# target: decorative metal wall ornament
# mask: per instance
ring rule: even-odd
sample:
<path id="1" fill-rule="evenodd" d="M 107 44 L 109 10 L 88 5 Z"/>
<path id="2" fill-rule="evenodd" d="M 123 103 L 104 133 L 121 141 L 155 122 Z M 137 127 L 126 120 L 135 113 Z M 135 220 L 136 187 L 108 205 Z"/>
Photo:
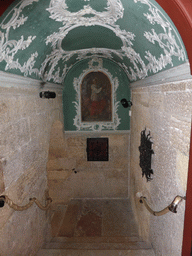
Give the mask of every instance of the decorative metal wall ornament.
<path id="1" fill-rule="evenodd" d="M 142 178 L 145 174 L 145 176 L 147 180 L 148 181 L 152 180 L 151 176 L 153 173 L 153 169 L 152 171 L 151 166 L 152 154 L 154 154 L 154 150 L 153 152 L 152 147 L 153 142 L 151 142 L 150 131 L 146 136 L 146 129 L 142 131 L 141 132 L 141 143 L 139 147 L 140 155 L 140 162 L 139 164 L 142 170 Z"/>

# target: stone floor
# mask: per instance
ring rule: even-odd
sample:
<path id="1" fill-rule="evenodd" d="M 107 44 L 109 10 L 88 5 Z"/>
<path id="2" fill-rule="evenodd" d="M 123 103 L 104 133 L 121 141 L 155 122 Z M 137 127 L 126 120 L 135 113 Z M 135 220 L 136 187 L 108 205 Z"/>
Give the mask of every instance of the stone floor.
<path id="1" fill-rule="evenodd" d="M 60 205 L 54 213 L 52 220 L 52 236 L 55 237 L 123 237 L 138 236 L 137 228 L 131 210 L 130 204 L 128 200 L 72 200 L 68 206 L 68 207 Z"/>
<path id="2" fill-rule="evenodd" d="M 57 205 L 53 212 L 51 226 L 52 224 L 52 240 L 41 249 L 37 255 L 38 256 L 70 255 L 71 256 L 122 256 L 126 255 L 135 256 L 155 256 L 150 244 L 143 241 L 139 238 L 138 230 L 131 210 L 131 206 L 129 201 L 125 199 L 121 200 L 116 199 L 114 200 L 84 200 L 86 199 L 79 200 L 75 200 L 71 200 L 68 206 L 62 205 Z"/>

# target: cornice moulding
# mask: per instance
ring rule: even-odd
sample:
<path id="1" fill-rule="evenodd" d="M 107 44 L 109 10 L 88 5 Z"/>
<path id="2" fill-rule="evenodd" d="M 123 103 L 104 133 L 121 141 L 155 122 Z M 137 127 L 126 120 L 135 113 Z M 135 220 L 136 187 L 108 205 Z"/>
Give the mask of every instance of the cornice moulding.
<path id="1" fill-rule="evenodd" d="M 115 135 L 122 134 L 120 135 L 126 134 L 130 134 L 130 130 L 116 130 L 112 131 L 108 130 L 106 131 L 65 131 L 65 135 L 68 136 L 86 136 L 90 137 L 89 136 L 95 137 L 102 136 Z"/>
<path id="2" fill-rule="evenodd" d="M 168 83 L 181 81 L 185 80 L 192 79 L 192 75 L 190 73 L 190 67 L 189 62 L 187 62 L 183 64 L 165 71 L 163 71 L 159 73 L 146 78 L 132 83 L 130 83 L 130 88 L 133 89 L 139 87 L 143 87 L 156 85 L 160 85 Z"/>
<path id="3" fill-rule="evenodd" d="M 61 85 L 56 84 L 47 82 L 46 83 L 45 85 L 41 85 L 41 80 L 32 79 L 27 77 L 23 77 L 18 75 L 12 74 L 6 72 L 0 71 L 0 87 L 4 87 L 8 88 L 12 87 L 19 88 L 17 87 L 28 88 L 38 88 L 42 90 L 49 89 L 59 90 L 63 90 L 63 86 Z"/>

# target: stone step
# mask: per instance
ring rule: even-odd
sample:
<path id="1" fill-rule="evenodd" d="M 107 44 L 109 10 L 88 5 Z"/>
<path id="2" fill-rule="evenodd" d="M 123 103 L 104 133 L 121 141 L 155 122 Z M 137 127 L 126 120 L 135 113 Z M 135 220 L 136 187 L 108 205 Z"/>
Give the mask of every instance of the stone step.
<path id="1" fill-rule="evenodd" d="M 121 243 L 136 242 L 143 241 L 138 236 L 126 237 L 119 236 L 111 237 L 100 236 L 98 237 L 88 237 L 84 236 L 86 237 L 53 237 L 51 240 L 52 243 L 71 243 L 69 242 L 78 243 Z"/>
<path id="2" fill-rule="evenodd" d="M 147 249 L 129 250 L 74 250 L 56 249 L 41 249 L 37 254 L 36 256 L 155 256 L 154 251 L 151 249 Z"/>
<path id="3" fill-rule="evenodd" d="M 44 248 L 42 249 L 63 249 L 84 250 L 132 250 L 147 249 L 151 249 L 151 244 L 147 243 L 148 242 L 141 241 L 136 237 L 73 237 L 69 238 L 65 237 L 55 237 L 49 243 L 45 244 Z"/>

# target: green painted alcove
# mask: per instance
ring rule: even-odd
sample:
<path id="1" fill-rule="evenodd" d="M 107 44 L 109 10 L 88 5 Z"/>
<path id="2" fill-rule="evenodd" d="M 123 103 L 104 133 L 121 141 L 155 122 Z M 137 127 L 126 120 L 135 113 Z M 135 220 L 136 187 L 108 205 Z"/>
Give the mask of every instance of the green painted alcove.
<path id="1" fill-rule="evenodd" d="M 81 109 L 78 103 L 78 94 L 74 86 L 74 81 L 76 81 L 76 84 L 79 88 L 79 92 L 81 92 L 80 87 L 81 89 L 81 82 L 83 77 L 90 72 L 93 71 L 92 67 L 95 68 L 95 63 L 93 62 L 91 68 L 90 65 L 91 59 L 86 59 L 79 62 L 71 68 L 65 78 L 64 82 L 63 99 L 64 121 L 65 131 L 87 131 L 120 130 L 130 130 L 130 121 L 129 112 L 130 108 L 124 108 L 120 102 L 122 98 L 127 98 L 125 99 L 130 100 L 131 95 L 130 94 L 129 82 L 128 78 L 122 68 L 112 61 L 105 59 L 100 59 L 102 63 L 102 68 L 99 68 L 99 71 L 103 72 L 106 74 L 110 74 L 112 79 L 118 84 L 116 92 L 114 92 L 114 96 L 115 100 L 114 105 L 116 104 L 117 107 L 115 112 L 115 105 L 114 108 L 113 116 L 118 116 L 117 121 L 120 123 L 116 126 L 115 124 L 110 127 L 105 127 L 105 125 L 99 130 L 99 128 L 94 129 L 90 126 L 91 127 L 80 127 L 77 125 L 75 125 L 75 117 L 77 117 L 78 113 L 80 114 Z M 91 122 L 95 125 L 99 124 L 99 122 Z M 114 124 L 116 121 L 114 119 Z M 79 118 L 77 122 L 79 122 Z"/>

